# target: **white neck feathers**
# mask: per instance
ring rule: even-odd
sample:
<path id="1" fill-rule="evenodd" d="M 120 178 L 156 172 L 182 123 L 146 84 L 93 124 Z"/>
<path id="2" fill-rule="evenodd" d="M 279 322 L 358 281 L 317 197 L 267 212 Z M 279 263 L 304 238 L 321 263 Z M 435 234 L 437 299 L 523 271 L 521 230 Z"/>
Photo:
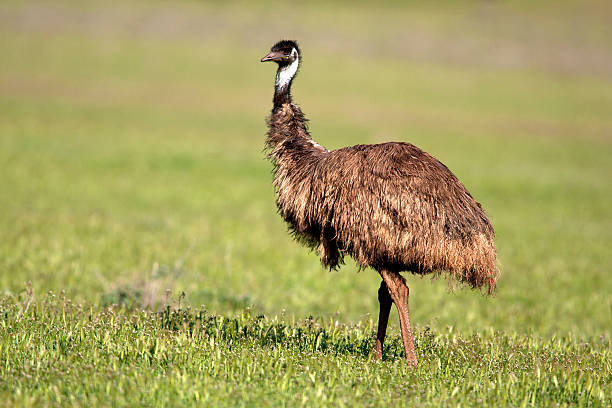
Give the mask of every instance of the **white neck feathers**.
<path id="1" fill-rule="evenodd" d="M 299 64 L 299 57 L 296 50 L 294 48 L 293 53 L 295 56 L 295 60 L 289 65 L 282 68 L 278 70 L 276 78 L 276 84 L 277 88 L 282 89 L 286 88 L 296 74 Z"/>

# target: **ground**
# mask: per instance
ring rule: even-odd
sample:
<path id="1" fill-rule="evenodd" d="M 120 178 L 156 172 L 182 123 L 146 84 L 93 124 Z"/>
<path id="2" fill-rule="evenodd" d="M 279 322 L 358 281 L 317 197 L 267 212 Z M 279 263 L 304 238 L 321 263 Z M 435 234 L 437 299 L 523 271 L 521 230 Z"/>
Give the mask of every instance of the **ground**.
<path id="1" fill-rule="evenodd" d="M 0 205 L 0 397 L 11 405 L 195 405 L 203 401 L 215 405 L 387 405 L 565 405 L 603 406 L 612 404 L 611 367 L 612 285 L 608 277 L 612 247 L 612 114 L 612 8 L 605 2 L 561 2 L 554 7 L 527 3 L 449 3 L 443 8 L 421 4 L 380 6 L 312 3 L 289 7 L 275 3 L 218 5 L 195 2 L 166 3 L 132 1 L 115 6 L 96 2 L 7 2 L 0 5 L 0 161 L 2 188 Z M 408 140 L 444 161 L 483 205 L 496 229 L 501 275 L 495 298 L 444 281 L 409 276 L 411 316 L 421 365 L 414 372 L 404 367 L 395 313 L 383 363 L 372 362 L 379 276 L 350 262 L 338 272 L 323 271 L 317 257 L 291 240 L 275 209 L 269 164 L 264 155 L 265 118 L 271 107 L 274 67 L 257 62 L 281 36 L 299 39 L 305 60 L 292 91 L 310 120 L 313 137 L 328 149 L 361 143 Z"/>

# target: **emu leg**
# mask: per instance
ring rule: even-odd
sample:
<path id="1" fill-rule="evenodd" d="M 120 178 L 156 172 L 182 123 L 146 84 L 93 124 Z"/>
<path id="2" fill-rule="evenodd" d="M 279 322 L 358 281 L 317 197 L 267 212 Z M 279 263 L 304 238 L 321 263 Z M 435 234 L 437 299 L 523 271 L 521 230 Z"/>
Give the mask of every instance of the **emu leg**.
<path id="1" fill-rule="evenodd" d="M 411 365 L 417 366 L 417 359 L 414 346 L 412 331 L 410 325 L 408 304 L 409 290 L 403 277 L 399 273 L 382 270 L 379 271 L 388 290 L 390 297 L 397 307 L 400 321 L 400 325 L 402 337 L 406 358 Z"/>
<path id="2" fill-rule="evenodd" d="M 383 280 L 378 291 L 378 298 L 380 306 L 378 325 L 378 329 L 375 350 L 375 359 L 378 360 L 382 359 L 382 354 L 384 341 L 388 324 L 388 319 L 392 303 L 392 300 L 384 280 Z"/>

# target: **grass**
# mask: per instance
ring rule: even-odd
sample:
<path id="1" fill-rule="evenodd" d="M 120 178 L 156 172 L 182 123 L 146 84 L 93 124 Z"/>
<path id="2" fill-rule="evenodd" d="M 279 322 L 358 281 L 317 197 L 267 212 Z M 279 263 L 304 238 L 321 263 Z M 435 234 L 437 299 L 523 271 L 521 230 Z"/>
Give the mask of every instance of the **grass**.
<path id="1" fill-rule="evenodd" d="M 184 2 L 172 4 L 133 1 L 117 7 L 94 2 L 6 3 L 0 6 L 0 184 L 0 284 L 1 306 L 0 391 L 12 405 L 188 405 L 207 399 L 209 404 L 328 405 L 385 405 L 388 401 L 405 405 L 610 405 L 610 340 L 612 323 L 612 287 L 608 277 L 612 247 L 612 161 L 612 68 L 609 16 L 612 9 L 605 3 L 559 3 L 555 8 L 519 3 L 509 5 L 459 2 L 433 8 L 424 4 L 346 7 L 341 4 L 284 6 Z M 450 294 L 446 282 L 409 277 L 411 312 L 421 366 L 413 373 L 401 363 L 396 317 L 391 316 L 391 337 L 383 364 L 370 361 L 379 279 L 372 270 L 358 272 L 351 261 L 339 272 L 323 272 L 316 257 L 291 240 L 275 211 L 269 163 L 264 160 L 265 117 L 271 107 L 272 67 L 256 62 L 280 35 L 300 38 L 306 59 L 293 93 L 310 119 L 313 136 L 328 148 L 393 140 L 410 141 L 438 157 L 453 170 L 485 208 L 496 228 L 501 272 L 497 297 L 487 298 L 459 287 Z"/>
<path id="2" fill-rule="evenodd" d="M 6 385 L 0 385 L 0 393 L 9 405 L 35 406 L 39 404 L 85 406 L 93 403 L 114 406 L 134 405 L 157 406 L 198 406 L 205 404 L 229 406 L 276 405 L 339 406 L 359 404 L 388 406 L 441 405 L 525 406 L 529 405 L 586 406 L 611 404 L 609 339 L 590 343 L 567 337 L 547 339 L 490 331 L 478 335 L 464 336 L 450 329 L 440 332 L 421 330 L 416 339 L 420 362 L 418 369 L 413 370 L 403 363 L 401 340 L 396 336 L 385 346 L 383 363 L 372 362 L 373 333 L 372 320 L 345 326 L 333 320 L 310 319 L 290 323 L 253 315 L 247 310 L 235 316 L 220 316 L 197 310 L 168 308 L 158 313 L 118 308 L 88 309 L 51 294 L 39 303 L 30 303 L 31 298 L 25 298 L 23 304 L 5 300 L 1 306 L 0 347 L 6 357 L 0 370 Z"/>

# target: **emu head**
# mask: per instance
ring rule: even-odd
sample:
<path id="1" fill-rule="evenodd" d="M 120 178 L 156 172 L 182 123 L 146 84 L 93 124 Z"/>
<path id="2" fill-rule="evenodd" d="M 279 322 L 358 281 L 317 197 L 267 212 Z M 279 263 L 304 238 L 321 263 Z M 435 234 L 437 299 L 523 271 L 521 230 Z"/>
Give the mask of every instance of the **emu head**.
<path id="1" fill-rule="evenodd" d="M 261 59 L 261 62 L 272 61 L 276 62 L 278 65 L 276 80 L 276 86 L 279 88 L 285 88 L 292 80 L 296 74 L 300 63 L 300 51 L 298 45 L 295 41 L 287 40 L 281 40 L 273 46 L 268 54 Z"/>

